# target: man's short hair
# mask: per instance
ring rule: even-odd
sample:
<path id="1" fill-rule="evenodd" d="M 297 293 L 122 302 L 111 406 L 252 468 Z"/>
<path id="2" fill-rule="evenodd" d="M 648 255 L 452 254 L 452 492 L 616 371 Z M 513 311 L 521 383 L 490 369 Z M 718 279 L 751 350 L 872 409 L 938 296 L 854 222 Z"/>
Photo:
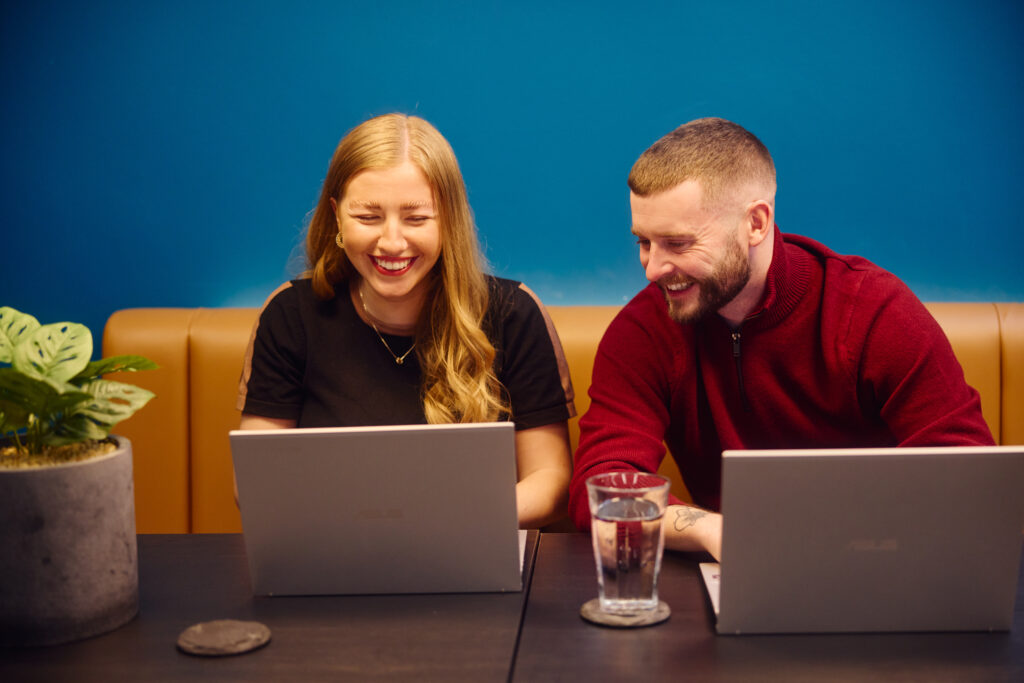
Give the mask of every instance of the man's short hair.
<path id="1" fill-rule="evenodd" d="M 730 198 L 732 192 L 750 184 L 760 185 L 774 197 L 776 183 L 774 163 L 768 150 L 758 138 L 741 126 L 720 118 L 702 118 L 684 124 L 657 141 L 640 156 L 633 166 L 628 179 L 628 185 L 634 194 L 645 197 L 668 190 L 687 180 L 695 180 L 701 183 L 705 208 L 713 207 Z"/>

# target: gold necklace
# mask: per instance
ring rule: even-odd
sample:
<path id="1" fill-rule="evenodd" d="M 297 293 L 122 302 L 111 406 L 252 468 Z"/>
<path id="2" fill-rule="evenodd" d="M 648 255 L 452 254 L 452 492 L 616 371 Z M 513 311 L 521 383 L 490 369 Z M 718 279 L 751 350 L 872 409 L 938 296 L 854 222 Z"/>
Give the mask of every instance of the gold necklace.
<path id="1" fill-rule="evenodd" d="M 357 287 L 357 289 L 362 307 L 366 316 L 367 321 L 375 332 L 382 343 L 393 358 L 397 365 L 402 365 L 406 357 L 412 352 L 415 347 L 415 341 L 410 348 L 400 356 L 395 353 L 382 335 L 373 321 L 373 317 L 368 312 L 362 292 L 361 287 Z"/>

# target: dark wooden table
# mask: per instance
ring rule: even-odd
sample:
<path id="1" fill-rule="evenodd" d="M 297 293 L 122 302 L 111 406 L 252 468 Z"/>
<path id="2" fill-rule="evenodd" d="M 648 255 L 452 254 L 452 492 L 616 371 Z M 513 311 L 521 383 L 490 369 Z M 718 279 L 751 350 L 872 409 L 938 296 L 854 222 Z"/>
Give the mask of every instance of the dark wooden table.
<path id="1" fill-rule="evenodd" d="M 39 649 L 0 649 L 0 683 L 28 681 L 405 681 L 500 681 L 593 683 L 608 681 L 981 681 L 1024 681 L 1024 571 L 1018 592 L 1014 631 L 999 633 L 760 636 L 717 636 L 694 556 L 667 552 L 659 590 L 674 612 L 668 623 L 644 629 L 618 630 L 593 626 L 579 618 L 579 606 L 596 595 L 596 576 L 588 534 L 542 534 L 530 533 L 525 561 L 528 592 L 512 594 L 425 595 L 254 598 L 250 591 L 243 543 L 240 535 L 140 535 L 141 614 L 134 621 L 111 633 L 76 643 Z M 220 659 L 197 658 L 178 652 L 174 644 L 179 633 L 191 624 L 222 618 L 257 620 L 269 626 L 274 636 L 267 648 L 245 655 Z"/>
<path id="2" fill-rule="evenodd" d="M 0 649 L 0 682 L 43 681 L 305 681 L 506 681 L 514 655 L 526 592 L 501 594 L 419 595 L 254 598 L 251 593 L 243 540 L 240 535 L 194 535 L 139 535 L 140 615 L 116 631 L 87 640 L 53 647 L 28 649 Z M 261 621 L 272 630 L 272 640 L 265 648 L 245 655 L 222 658 L 200 658 L 178 652 L 175 643 L 180 632 L 194 623 L 226 618 Z M 528 585 L 538 534 L 532 531 L 527 538 L 524 585 Z"/>
<path id="3" fill-rule="evenodd" d="M 1014 629 L 1010 632 L 978 633 L 748 636 L 716 636 L 713 615 L 700 578 L 696 555 L 666 552 L 659 584 L 660 597 L 673 609 L 670 620 L 660 625 L 636 630 L 609 629 L 589 624 L 579 617 L 579 606 L 596 595 L 596 573 L 588 534 L 542 534 L 512 677 L 516 682 L 565 681 L 580 683 L 599 681 L 815 681 L 1024 681 L 1024 566 L 1018 590 Z"/>

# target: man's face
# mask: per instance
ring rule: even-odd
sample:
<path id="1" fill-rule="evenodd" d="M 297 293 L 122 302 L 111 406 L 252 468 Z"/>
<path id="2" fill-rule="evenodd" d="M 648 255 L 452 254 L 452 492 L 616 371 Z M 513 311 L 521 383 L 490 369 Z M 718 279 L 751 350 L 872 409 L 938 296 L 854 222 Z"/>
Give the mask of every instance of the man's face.
<path id="1" fill-rule="evenodd" d="M 702 191 L 697 181 L 686 181 L 671 189 L 648 197 L 641 197 L 631 193 L 632 232 L 637 236 L 641 263 L 649 280 L 658 284 L 666 298 L 670 318 L 681 323 L 694 322 L 728 304 L 744 289 L 750 278 L 749 255 L 740 241 L 740 216 L 728 210 L 716 212 L 705 210 L 702 205 Z"/>

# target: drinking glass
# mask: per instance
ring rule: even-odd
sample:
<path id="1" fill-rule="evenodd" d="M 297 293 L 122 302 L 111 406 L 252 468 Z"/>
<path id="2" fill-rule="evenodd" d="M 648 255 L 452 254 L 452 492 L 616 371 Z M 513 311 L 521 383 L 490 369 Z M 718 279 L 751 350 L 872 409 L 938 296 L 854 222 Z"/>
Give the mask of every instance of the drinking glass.
<path id="1" fill-rule="evenodd" d="M 627 615 L 655 610 L 658 606 L 657 584 L 664 545 L 662 518 L 668 502 L 669 480 L 659 475 L 633 471 L 608 473 L 592 476 L 586 481 L 591 515 L 592 540 L 598 577 L 600 610 L 607 613 Z"/>

